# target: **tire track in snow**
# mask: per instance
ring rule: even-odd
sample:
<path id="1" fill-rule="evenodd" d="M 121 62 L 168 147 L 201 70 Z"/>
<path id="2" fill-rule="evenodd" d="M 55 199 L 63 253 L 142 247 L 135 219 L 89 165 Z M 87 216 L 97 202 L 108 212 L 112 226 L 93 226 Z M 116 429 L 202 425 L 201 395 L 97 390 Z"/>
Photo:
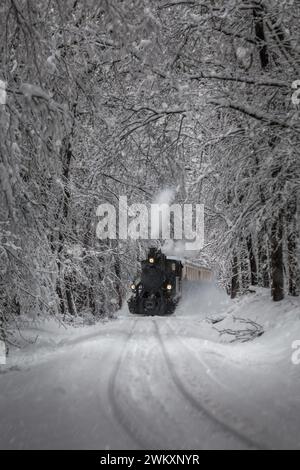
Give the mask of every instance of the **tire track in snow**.
<path id="1" fill-rule="evenodd" d="M 164 340 L 161 334 L 157 321 L 153 319 L 155 326 L 158 339 L 168 368 L 173 381 L 175 385 L 181 394 L 197 412 L 209 420 L 226 434 L 233 437 L 245 445 L 246 447 L 260 450 L 267 448 L 260 446 L 262 445 L 251 438 L 246 437 L 230 425 L 227 424 L 213 414 L 213 412 L 197 399 L 194 396 L 188 389 L 177 372 L 175 367 L 164 343 Z M 175 339 L 178 336 L 171 327 L 167 324 L 168 328 L 172 333 L 172 335 Z M 176 340 L 182 344 L 179 338 Z"/>
<path id="2" fill-rule="evenodd" d="M 179 444 L 181 433 L 179 423 L 177 423 L 164 406 L 164 400 L 160 401 L 160 396 L 164 397 L 164 391 L 174 385 L 172 379 L 169 375 L 167 366 L 164 363 L 167 374 L 162 376 L 158 368 L 155 373 L 154 379 L 158 385 L 155 391 L 151 389 L 151 383 L 147 383 L 147 364 L 143 362 L 138 350 L 133 351 L 130 346 L 136 345 L 140 348 L 147 348 L 146 344 L 141 343 L 143 337 L 149 337 L 151 341 L 155 340 L 155 351 L 162 351 L 161 350 L 159 341 L 156 333 L 156 329 L 152 319 L 139 317 L 135 322 L 120 354 L 118 363 L 111 376 L 108 394 L 111 398 L 111 408 L 118 423 L 138 446 L 143 449 L 158 449 L 162 448 L 166 449 L 181 448 Z M 123 402 L 120 398 L 118 392 L 122 383 L 122 378 L 121 374 L 125 365 L 129 364 L 138 371 L 141 370 L 139 375 L 141 383 L 148 394 L 146 406 L 146 409 L 150 406 L 151 413 L 143 415 L 144 409 L 138 406 L 144 402 L 133 402 L 133 410 L 129 405 L 126 409 Z M 173 424 L 178 429 L 174 437 L 174 430 L 171 436 L 168 436 L 168 431 Z M 159 357 L 164 358 L 161 352 L 157 356 L 158 364 L 160 363 Z M 178 396 L 182 402 L 182 395 L 177 393 Z M 141 328 L 136 328 L 137 322 Z M 168 377 L 167 382 L 167 388 L 165 377 Z M 138 416 L 142 410 L 142 416 Z M 163 429 L 159 426 L 163 423 Z"/>
<path id="3" fill-rule="evenodd" d="M 122 407 L 118 398 L 117 393 L 117 383 L 119 375 L 126 357 L 128 347 L 131 340 L 134 334 L 134 332 L 138 319 L 136 318 L 128 334 L 118 359 L 116 365 L 111 374 L 108 385 L 108 397 L 112 411 L 117 421 L 122 427 L 124 430 L 136 444 L 138 448 L 143 449 L 147 448 L 147 444 L 143 440 L 140 435 L 140 433 L 129 419 L 128 420 L 127 414 Z"/>
<path id="4" fill-rule="evenodd" d="M 215 374 L 210 371 L 210 366 L 204 359 L 194 355 L 195 353 L 194 349 L 187 345 L 187 341 L 177 333 L 171 325 L 169 319 L 166 323 L 168 327 L 174 334 L 180 344 L 188 351 L 189 355 L 193 355 L 194 360 L 203 368 L 208 378 L 218 386 L 224 389 L 227 393 L 231 392 L 230 393 L 232 397 L 234 394 L 235 399 L 240 401 L 243 394 L 236 392 L 229 388 L 226 384 L 219 380 Z M 250 437 L 248 439 L 255 443 L 257 449 L 264 450 L 273 449 L 272 445 L 266 443 L 266 434 L 268 431 L 268 429 L 262 426 L 259 428 L 257 427 L 257 423 L 255 423 L 256 427 L 256 433 L 264 437 L 264 443 L 256 441 Z M 253 413 L 253 408 L 255 409 L 257 414 L 261 413 L 261 409 L 255 402 L 251 402 Z M 234 362 L 232 365 L 237 368 L 241 369 L 241 363 Z M 245 416 L 246 421 L 248 416 Z"/>

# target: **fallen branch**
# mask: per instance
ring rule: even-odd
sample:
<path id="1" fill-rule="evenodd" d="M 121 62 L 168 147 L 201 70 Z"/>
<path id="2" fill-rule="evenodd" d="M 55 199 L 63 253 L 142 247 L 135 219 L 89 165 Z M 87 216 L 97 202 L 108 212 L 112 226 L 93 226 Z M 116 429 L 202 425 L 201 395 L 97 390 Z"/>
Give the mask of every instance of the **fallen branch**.
<path id="1" fill-rule="evenodd" d="M 234 336 L 230 343 L 237 342 L 247 342 L 252 340 L 263 335 L 264 331 L 263 326 L 249 319 L 245 319 L 233 316 L 233 322 L 238 321 L 243 324 L 249 326 L 242 329 L 235 330 L 230 328 L 227 328 L 220 330 L 215 327 L 214 328 L 221 336 L 225 335 Z"/>

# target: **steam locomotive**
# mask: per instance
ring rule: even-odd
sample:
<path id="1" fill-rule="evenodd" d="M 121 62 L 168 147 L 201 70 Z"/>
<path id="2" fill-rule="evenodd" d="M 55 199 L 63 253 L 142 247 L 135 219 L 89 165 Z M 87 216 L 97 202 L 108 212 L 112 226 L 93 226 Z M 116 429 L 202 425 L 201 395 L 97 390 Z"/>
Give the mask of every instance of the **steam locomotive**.
<path id="1" fill-rule="evenodd" d="M 167 258 L 161 251 L 155 248 L 150 248 L 147 259 L 142 261 L 142 265 L 141 276 L 131 284 L 132 295 L 128 301 L 129 311 L 134 314 L 153 315 L 168 315 L 173 313 L 181 297 L 183 265 L 180 260 L 172 259 Z"/>

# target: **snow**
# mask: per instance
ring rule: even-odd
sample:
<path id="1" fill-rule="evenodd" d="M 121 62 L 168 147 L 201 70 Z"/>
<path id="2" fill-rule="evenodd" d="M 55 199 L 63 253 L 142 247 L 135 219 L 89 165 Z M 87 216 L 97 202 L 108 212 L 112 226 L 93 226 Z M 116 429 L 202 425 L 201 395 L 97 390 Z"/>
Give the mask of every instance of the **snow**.
<path id="1" fill-rule="evenodd" d="M 1 339 L 0 341 L 0 364 L 6 364 L 6 349 L 5 344 Z"/>
<path id="2" fill-rule="evenodd" d="M 39 98 L 44 99 L 48 102 L 51 98 L 51 96 L 47 93 L 40 87 L 39 86 L 27 83 L 22 83 L 20 87 L 20 91 L 26 98 L 31 99 L 35 97 L 35 98 Z"/>
<path id="3" fill-rule="evenodd" d="M 260 448 L 300 448 L 300 366 L 293 359 L 300 337 L 300 299 L 288 297 L 277 304 L 271 301 L 269 291 L 262 289 L 233 301 L 213 285 L 197 285 L 189 283 L 184 288 L 185 295 L 174 315 L 169 317 L 141 317 L 130 315 L 125 307 L 116 319 L 89 326 L 66 327 L 54 321 L 41 322 L 24 330 L 22 348 L 11 350 L 5 366 L 0 366 L 0 448 L 25 449 L 47 448 L 98 449 L 195 449 L 232 448 L 237 449 Z M 246 342 L 232 341 L 233 336 L 221 335 L 218 330 L 229 328 L 239 330 L 246 326 L 238 319 L 248 319 L 261 325 L 264 334 Z"/>
<path id="4" fill-rule="evenodd" d="M 6 103 L 7 98 L 6 85 L 7 85 L 6 82 L 0 79 L 0 105 L 5 105 Z"/>

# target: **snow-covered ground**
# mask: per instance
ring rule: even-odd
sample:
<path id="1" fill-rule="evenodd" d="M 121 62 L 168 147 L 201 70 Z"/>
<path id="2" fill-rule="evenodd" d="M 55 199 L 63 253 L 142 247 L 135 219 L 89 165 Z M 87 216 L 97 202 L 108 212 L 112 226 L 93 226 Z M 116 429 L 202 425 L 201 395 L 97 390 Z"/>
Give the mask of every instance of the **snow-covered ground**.
<path id="1" fill-rule="evenodd" d="M 41 323 L 23 332 L 24 338 L 34 340 L 18 350 L 11 350 L 7 366 L 0 366 L 0 448 L 28 449 L 32 448 L 129 449 L 171 448 L 176 449 L 231 448 L 300 448 L 300 365 L 292 364 L 293 342 L 300 339 L 300 300 L 289 298 L 275 304 L 270 299 L 269 291 L 259 290 L 234 302 L 214 287 L 187 285 L 185 295 L 174 316 L 166 318 L 131 316 L 124 307 L 115 320 L 88 327 L 67 328 L 52 321 Z"/>

